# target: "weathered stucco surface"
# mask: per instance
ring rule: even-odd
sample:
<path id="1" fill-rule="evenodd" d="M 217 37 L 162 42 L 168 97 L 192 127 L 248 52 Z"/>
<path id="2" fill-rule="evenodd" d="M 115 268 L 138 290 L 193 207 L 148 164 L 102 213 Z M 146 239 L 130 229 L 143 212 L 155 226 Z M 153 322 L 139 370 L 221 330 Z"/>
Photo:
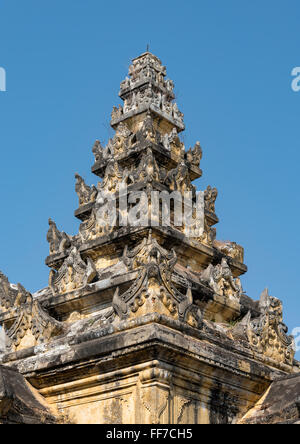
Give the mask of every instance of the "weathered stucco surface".
<path id="1" fill-rule="evenodd" d="M 50 267 L 49 286 L 32 296 L 22 285 L 12 285 L 6 276 L 0 274 L 0 322 L 6 335 L 0 342 L 0 422 L 51 422 L 85 424 L 201 424 L 216 423 L 297 422 L 300 366 L 294 359 L 294 342 L 283 322 L 282 303 L 264 290 L 259 300 L 254 300 L 243 292 L 241 277 L 246 271 L 243 248 L 234 242 L 216 240 L 216 226 L 219 221 L 216 212 L 217 190 L 209 185 L 204 192 L 204 231 L 193 237 L 188 236 L 189 226 L 176 226 L 171 207 L 171 226 L 122 226 L 120 220 L 99 222 L 98 213 L 104 204 L 101 196 L 109 196 L 116 204 L 118 215 L 125 216 L 118 191 L 119 184 L 127 185 L 127 193 L 145 191 L 147 198 L 147 212 L 152 213 L 151 191 L 191 192 L 194 206 L 196 196 L 193 181 L 201 176 L 202 149 L 199 142 L 187 150 L 179 136 L 184 129 L 183 116 L 174 100 L 173 82 L 166 79 L 166 69 L 153 54 L 145 53 L 133 61 L 127 79 L 121 84 L 120 97 L 125 105 L 113 109 L 111 124 L 116 133 L 104 148 L 98 140 L 94 146 L 95 163 L 91 169 L 101 180 L 97 186 L 87 186 L 80 175 L 76 174 L 76 190 L 80 204 L 74 215 L 80 220 L 79 232 L 74 236 L 61 232 L 50 218 L 47 238 L 51 250 L 45 262 Z M 296 396 L 285 398 L 282 393 L 288 388 Z M 154 214 L 159 223 L 162 209 Z M 284 405 L 277 406 L 281 396 Z M 268 403 L 266 416 L 264 402 Z"/>

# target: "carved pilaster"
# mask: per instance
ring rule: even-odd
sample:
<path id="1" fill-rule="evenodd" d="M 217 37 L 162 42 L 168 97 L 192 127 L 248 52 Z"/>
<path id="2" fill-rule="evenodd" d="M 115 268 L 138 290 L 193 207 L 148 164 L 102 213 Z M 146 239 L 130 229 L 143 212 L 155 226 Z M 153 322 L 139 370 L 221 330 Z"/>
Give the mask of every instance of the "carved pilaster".
<path id="1" fill-rule="evenodd" d="M 172 376 L 169 371 L 159 368 L 152 368 L 147 370 L 146 370 L 140 374 L 140 401 L 144 411 L 142 415 L 143 422 L 147 424 L 168 424 L 170 420 L 170 407 L 172 383 Z"/>

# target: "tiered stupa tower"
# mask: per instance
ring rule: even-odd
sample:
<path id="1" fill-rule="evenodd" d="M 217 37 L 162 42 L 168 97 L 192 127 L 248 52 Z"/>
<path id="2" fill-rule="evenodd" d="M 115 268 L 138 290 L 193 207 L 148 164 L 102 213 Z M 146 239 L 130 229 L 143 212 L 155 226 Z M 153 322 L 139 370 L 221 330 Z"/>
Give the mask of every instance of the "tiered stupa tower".
<path id="1" fill-rule="evenodd" d="M 166 69 L 155 55 L 146 52 L 133 61 L 119 94 L 124 104 L 113 109 L 111 124 L 116 133 L 105 147 L 97 140 L 93 148 L 95 159 L 92 172 L 101 179 L 96 187 L 86 185 L 81 176 L 76 173 L 76 189 L 79 199 L 79 207 L 74 214 L 80 221 L 79 233 L 74 236 L 61 232 L 50 218 L 47 239 L 51 249 L 45 263 L 50 267 L 49 286 L 32 296 L 21 285 L 13 286 L 3 274 L 0 278 L 0 322 L 6 331 L 6 347 L 0 358 L 3 365 L 17 370 L 57 413 L 60 421 L 115 424 L 127 423 L 164 424 L 197 423 L 237 423 L 254 406 L 275 379 L 299 372 L 299 365 L 294 359 L 294 344 L 282 320 L 282 303 L 264 291 L 258 303 L 243 293 L 240 278 L 246 271 L 243 248 L 235 243 L 216 241 L 217 217 L 215 213 L 216 189 L 209 186 L 204 191 L 204 230 L 192 237 L 187 235 L 189 227 L 175 223 L 175 201 L 170 208 L 170 225 L 161 222 L 163 208 L 153 211 L 152 193 L 190 193 L 192 197 L 191 212 L 195 212 L 196 190 L 193 181 L 203 175 L 200 166 L 202 151 L 199 141 L 188 151 L 179 137 L 185 128 L 182 114 L 175 101 L 173 81 L 166 79 Z M 141 206 L 135 212 L 137 217 L 153 215 L 156 223 L 126 224 L 126 215 L 139 201 L 142 191 L 146 197 L 146 208 Z M 102 212 L 109 200 L 115 204 L 116 213 Z M 5 415 L 9 422 L 9 409 Z"/>

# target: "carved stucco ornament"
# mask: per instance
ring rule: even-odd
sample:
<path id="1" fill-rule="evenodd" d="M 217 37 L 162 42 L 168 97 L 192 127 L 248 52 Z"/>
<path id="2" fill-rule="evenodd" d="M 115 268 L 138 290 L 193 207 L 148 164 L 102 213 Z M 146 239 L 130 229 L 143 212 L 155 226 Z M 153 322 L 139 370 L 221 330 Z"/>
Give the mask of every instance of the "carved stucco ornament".
<path id="1" fill-rule="evenodd" d="M 112 141 L 114 149 L 114 154 L 117 155 L 124 154 L 130 148 L 132 133 L 129 129 L 125 124 L 121 122 L 117 127 L 116 129 L 116 133 Z"/>
<path id="2" fill-rule="evenodd" d="M 218 192 L 216 188 L 212 188 L 211 186 L 208 186 L 204 193 L 204 197 L 205 209 L 211 213 L 215 214 L 215 204 L 218 194 Z"/>
<path id="3" fill-rule="evenodd" d="M 213 244 L 214 247 L 218 249 L 222 253 L 242 263 L 243 263 L 244 259 L 244 248 L 234 242 L 226 241 L 219 241 L 215 240 Z"/>
<path id="4" fill-rule="evenodd" d="M 127 169 L 123 171 L 116 160 L 111 159 L 108 163 L 105 171 L 105 175 L 102 183 L 98 183 L 98 190 L 102 192 L 109 193 L 115 193 L 118 191 L 120 184 L 127 183 L 129 173 Z"/>
<path id="5" fill-rule="evenodd" d="M 171 372 L 163 368 L 153 367 L 144 371 L 139 374 L 140 386 L 140 396 L 142 405 L 149 415 L 149 420 L 151 424 L 160 424 L 163 413 L 166 411 L 170 400 L 170 392 L 172 385 L 172 376 Z"/>
<path id="6" fill-rule="evenodd" d="M 259 353 L 280 363 L 283 363 L 289 365 L 293 365 L 293 363 L 295 352 L 295 342 L 293 336 L 287 336 L 288 328 L 283 322 L 283 313 L 282 302 L 278 299 L 269 295 L 267 288 L 261 295 L 259 307 L 260 307 L 261 314 L 258 318 L 251 320 L 249 313 L 244 321 L 244 325 L 246 325 L 246 332 L 248 340 L 252 348 Z"/>
<path id="7" fill-rule="evenodd" d="M 97 139 L 92 149 L 92 151 L 95 157 L 95 162 L 98 163 L 103 163 L 109 161 L 107 160 L 111 160 L 114 155 L 114 151 L 111 139 L 106 146 L 107 147 L 103 147 L 100 141 L 98 140 Z"/>
<path id="8" fill-rule="evenodd" d="M 185 156 L 185 146 L 183 142 L 179 138 L 177 129 L 174 127 L 171 132 L 166 134 L 162 136 L 162 143 L 165 149 L 166 149 L 171 152 L 174 156 L 175 157 L 183 160 Z"/>
<path id="9" fill-rule="evenodd" d="M 196 212 L 197 211 L 193 210 L 193 214 L 194 224 L 184 225 L 183 230 L 186 235 L 193 238 L 195 242 L 199 242 L 208 246 L 212 247 L 216 240 L 216 228 L 212 226 L 217 222 L 211 220 L 211 217 L 209 217 L 209 213 L 215 214 L 215 202 L 217 198 L 218 193 L 216 188 L 212 189 L 209 185 L 204 192 L 204 217 L 203 226 L 199 228 L 199 222 L 196 216 Z M 191 231 L 193 234 L 191 237 L 189 234 Z"/>
<path id="10" fill-rule="evenodd" d="M 193 299 L 191 290 L 189 287 L 185 296 L 177 290 L 172 283 L 172 275 L 177 259 L 175 251 L 169 252 L 162 248 L 150 233 L 149 238 L 144 240 L 138 247 L 131 252 L 125 249 L 123 260 L 124 260 L 129 269 L 139 269 L 139 275 L 130 288 L 120 296 L 119 287 L 116 291 L 113 300 L 113 307 L 117 314 L 121 319 L 125 319 L 129 317 L 135 317 L 139 314 L 146 314 L 156 312 L 167 315 L 175 319 L 187 323 L 196 328 L 200 328 L 202 324 L 202 315 L 199 308 L 193 304 Z"/>
<path id="11" fill-rule="evenodd" d="M 80 225 L 79 230 L 79 235 L 82 242 L 92 241 L 102 236 L 108 235 L 118 227 L 119 215 L 119 211 L 114 204 L 114 201 L 109 198 L 111 194 L 104 191 L 100 189 L 98 194 L 97 201 L 94 206 L 90 214 L 89 218 Z"/>
<path id="12" fill-rule="evenodd" d="M 188 162 L 193 166 L 197 167 L 198 168 L 200 167 L 200 163 L 202 159 L 203 153 L 200 143 L 201 142 L 196 142 L 196 143 L 193 149 L 191 148 L 186 152 L 185 157 Z"/>
<path id="13" fill-rule="evenodd" d="M 217 234 L 216 228 L 211 226 L 208 221 L 208 219 L 206 215 L 204 215 L 204 228 L 203 232 L 201 236 L 197 237 L 197 241 L 209 246 L 212 246 L 216 238 L 216 234 Z"/>
<path id="14" fill-rule="evenodd" d="M 140 109 L 151 108 L 167 115 L 175 120 L 181 125 L 183 125 L 183 115 L 179 110 L 177 104 L 173 102 L 175 97 L 173 92 L 174 86 L 173 80 L 165 79 L 166 74 L 166 70 L 159 59 L 149 52 L 134 60 L 129 69 L 129 76 L 121 84 L 120 96 L 124 101 L 124 110 L 114 108 L 112 116 L 113 121 L 120 119 L 124 114 L 131 113 Z"/>
<path id="15" fill-rule="evenodd" d="M 152 151 L 149 147 L 143 155 L 137 169 L 132 172 L 129 176 L 131 183 L 144 182 L 148 183 L 154 181 L 160 182 L 161 177 L 161 173 Z"/>
<path id="16" fill-rule="evenodd" d="M 97 274 L 95 266 L 90 258 L 87 258 L 87 262 L 83 261 L 79 252 L 76 247 L 73 247 L 68 257 L 66 258 L 58 272 L 51 269 L 49 279 L 49 285 L 53 294 L 61 294 L 83 288 L 95 278 Z"/>
<path id="17" fill-rule="evenodd" d="M 155 387 L 151 387 L 142 390 L 141 394 L 141 398 L 142 404 L 147 411 L 149 411 L 151 424 L 160 424 L 162 416 L 168 405 L 170 395 L 169 391 L 165 390 L 160 390 Z"/>
<path id="18" fill-rule="evenodd" d="M 97 196 L 98 192 L 95 186 L 94 185 L 91 187 L 87 185 L 86 184 L 84 180 L 79 174 L 75 174 L 76 182 L 75 189 L 78 196 L 79 202 L 79 206 L 81 206 L 95 201 Z"/>
<path id="19" fill-rule="evenodd" d="M 184 162 L 180 162 L 176 168 L 168 172 L 165 180 L 165 184 L 169 187 L 171 191 L 178 191 L 182 193 L 189 192 L 195 192 L 195 186 L 191 182 L 188 168 Z"/>
<path id="20" fill-rule="evenodd" d="M 99 162 L 102 163 L 104 159 L 104 149 L 100 141 L 98 140 L 96 140 L 93 146 L 92 151 L 93 153 L 95 158 L 95 162 Z"/>
<path id="21" fill-rule="evenodd" d="M 112 160 L 116 157 L 121 155 L 125 153 L 131 149 L 133 134 L 129 129 L 125 123 L 120 122 L 117 127 L 114 137 L 108 141 L 106 147 L 103 147 L 99 140 L 96 141 L 93 147 L 92 151 L 95 157 L 95 162 L 100 163 L 104 163 Z"/>
<path id="22" fill-rule="evenodd" d="M 1 272 L 0 273 L 0 307 L 4 310 L 8 310 L 13 307 L 18 296 L 18 295 L 22 296 L 22 291 L 17 291 L 18 287 L 14 285 L 10 284 L 10 283 L 7 277 Z"/>
<path id="23" fill-rule="evenodd" d="M 47 235 L 47 240 L 49 244 L 50 252 L 50 254 L 55 254 L 63 252 L 69 248 L 71 247 L 72 240 L 73 239 L 64 232 L 60 232 L 57 228 L 55 222 L 51 220 L 53 219 L 49 219 L 49 229 Z"/>
<path id="24" fill-rule="evenodd" d="M 123 108 L 119 103 L 119 106 L 117 107 L 114 106 L 112 111 L 111 116 L 112 120 L 116 120 L 120 119 L 123 115 Z"/>
<path id="25" fill-rule="evenodd" d="M 137 140 L 141 142 L 145 142 L 146 141 L 154 143 L 158 143 L 160 139 L 160 133 L 155 129 L 154 124 L 153 118 L 151 114 L 151 112 L 148 112 L 145 119 L 143 121 L 140 126 L 140 128 L 136 135 Z"/>
<path id="26" fill-rule="evenodd" d="M 7 277 L 1 273 L 0 276 L 0 297 L 1 307 L 10 314 L 14 322 L 8 327 L 4 322 L 4 329 L 8 340 L 8 344 L 11 349 L 17 350 L 25 336 L 29 333 L 32 342 L 31 345 L 35 345 L 41 343 L 48 342 L 51 337 L 61 334 L 64 330 L 62 324 L 51 317 L 38 301 L 34 299 L 32 295 L 20 284 L 16 285 L 10 284 Z"/>
<path id="27" fill-rule="evenodd" d="M 203 283 L 208 286 L 217 294 L 224 296 L 233 298 L 240 299 L 243 291 L 241 284 L 240 279 L 234 279 L 232 272 L 225 258 L 223 258 L 221 263 L 214 266 L 211 263 L 206 270 L 201 273 L 200 278 Z"/>

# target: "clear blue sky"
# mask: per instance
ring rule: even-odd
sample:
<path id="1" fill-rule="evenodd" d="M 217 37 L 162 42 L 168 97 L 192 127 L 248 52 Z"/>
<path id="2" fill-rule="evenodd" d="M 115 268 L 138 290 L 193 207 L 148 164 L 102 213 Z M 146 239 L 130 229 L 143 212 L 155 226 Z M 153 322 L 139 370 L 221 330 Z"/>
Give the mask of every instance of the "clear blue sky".
<path id="1" fill-rule="evenodd" d="M 299 261 L 299 228 L 300 94 L 291 90 L 291 70 L 300 64 L 299 1 L 239 0 L 140 1 L 60 0 L 0 0 L 0 66 L 7 70 L 7 93 L 0 92 L 0 144 L 1 148 L 0 179 L 1 223 L 0 238 L 0 268 L 14 282 L 20 282 L 32 292 L 48 284 L 48 271 L 43 261 L 49 252 L 46 237 L 50 215 L 65 232 L 72 234 L 78 231 L 78 221 L 72 216 L 78 202 L 74 189 L 74 173 L 78 172 L 93 184 L 98 179 L 89 172 L 93 159 L 91 148 L 96 138 L 106 142 L 111 133 L 109 123 L 112 107 L 119 103 L 118 95 L 119 85 L 127 73 L 130 60 L 144 51 L 147 45 L 167 66 L 169 75 L 175 82 L 179 106 L 185 114 L 187 148 L 199 139 L 204 149 L 202 165 L 204 175 L 197 185 L 203 190 L 209 183 L 219 189 L 217 212 L 220 218 L 217 238 L 236 241 L 245 247 L 245 257 L 249 270 L 243 281 L 244 290 L 256 299 L 267 285 L 272 294 L 284 301 L 285 320 L 291 329 L 300 326 Z"/>

